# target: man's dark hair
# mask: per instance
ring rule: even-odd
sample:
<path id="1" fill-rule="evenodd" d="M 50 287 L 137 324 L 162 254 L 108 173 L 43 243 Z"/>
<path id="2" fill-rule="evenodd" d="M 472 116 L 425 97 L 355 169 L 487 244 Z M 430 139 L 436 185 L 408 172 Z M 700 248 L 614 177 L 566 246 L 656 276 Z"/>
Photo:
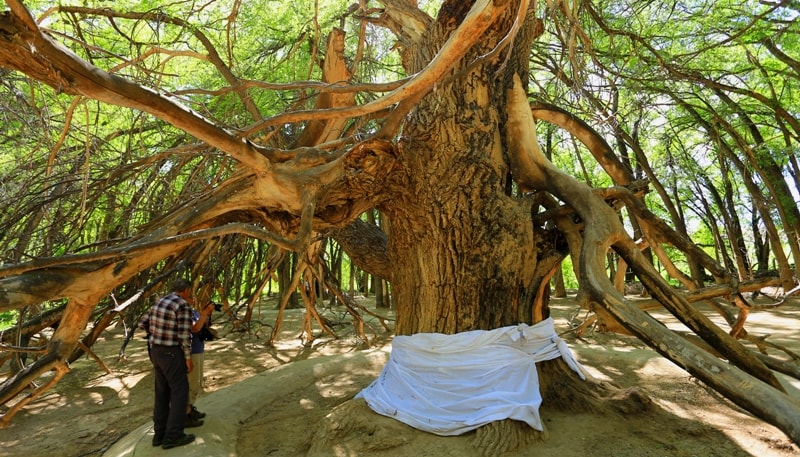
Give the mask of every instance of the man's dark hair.
<path id="1" fill-rule="evenodd" d="M 181 278 L 175 280 L 172 284 L 171 288 L 171 292 L 180 292 L 191 288 L 192 284 L 189 280 Z"/>

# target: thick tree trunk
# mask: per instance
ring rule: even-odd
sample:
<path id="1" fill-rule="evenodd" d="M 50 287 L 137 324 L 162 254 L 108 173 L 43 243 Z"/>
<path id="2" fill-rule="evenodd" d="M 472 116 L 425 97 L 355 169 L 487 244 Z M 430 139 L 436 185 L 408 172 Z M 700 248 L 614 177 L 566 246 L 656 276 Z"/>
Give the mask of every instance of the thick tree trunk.
<path id="1" fill-rule="evenodd" d="M 529 13 L 530 21 L 519 30 L 516 43 L 524 52 L 507 51 L 512 58 L 504 65 L 501 59 L 467 69 L 456 68 L 466 73 L 422 99 L 406 118 L 399 147 L 398 159 L 407 177 L 397 197 L 379 208 L 390 222 L 388 253 L 392 266 L 391 281 L 396 312 L 395 334 L 402 335 L 430 332 L 450 334 L 480 329 L 487 330 L 520 323 L 534 323 L 546 318 L 547 283 L 564 255 L 550 255 L 544 268 L 538 268 L 537 260 L 543 255 L 531 216 L 534 199 L 514 197 L 510 189 L 504 130 L 506 91 L 514 74 L 527 65 L 527 55 L 538 24 Z M 477 429 L 475 446 L 489 456 L 522 445 L 539 434 L 528 426 L 521 434 L 512 421 L 502 421 Z M 412 62 L 427 62 L 451 29 L 459 24 L 463 3 L 445 2 L 437 22 L 426 35 L 430 42 L 420 44 L 405 62 L 412 63 L 409 72 L 419 71 Z M 511 8 L 495 27 L 463 61 L 468 63 L 491 51 L 511 28 L 517 10 Z M 559 381 L 545 383 L 542 395 L 553 399 L 551 389 L 582 382 L 573 372 L 558 371 Z"/>
<path id="2" fill-rule="evenodd" d="M 505 79 L 497 79 L 497 62 L 471 68 L 462 76 L 421 100 L 406 120 L 399 159 L 409 176 L 403 194 L 382 209 L 390 221 L 391 231 L 389 255 L 395 269 L 391 279 L 396 302 L 398 335 L 425 332 L 454 333 L 477 329 L 491 329 L 520 322 L 521 308 L 531 303 L 530 279 L 536 266 L 535 240 L 530 215 L 530 201 L 514 199 L 506 190 L 508 168 L 504 157 L 501 124 L 504 115 Z M 445 1 L 435 25 L 426 36 L 427 40 L 408 54 L 409 73 L 428 63 L 466 11 L 463 4 Z M 491 50 L 511 27 L 516 11 L 511 9 L 497 22 L 495 34 L 486 33 L 485 38 L 463 61 L 468 62 Z M 528 32 L 520 32 L 520 41 L 529 45 Z M 518 67 L 513 61 L 503 71 L 512 73 Z"/>
<path id="3" fill-rule="evenodd" d="M 519 312 L 515 307 L 525 295 L 529 285 L 523 282 L 524 278 L 531 278 L 534 266 L 533 233 L 530 224 L 489 224 L 487 220 L 524 220 L 526 209 L 501 195 L 490 196 L 491 185 L 483 185 L 483 192 L 472 194 L 458 193 L 454 187 L 469 180 L 468 174 L 450 170 L 456 182 L 446 183 L 443 176 L 439 186 L 429 186 L 430 193 L 418 192 L 419 208 L 412 219 L 393 217 L 393 234 L 390 254 L 397 269 L 392 281 L 397 310 L 397 334 L 409 334 L 421 332 L 453 333 L 477 329 L 490 329 L 519 322 Z M 441 202 L 441 195 L 452 195 L 450 202 Z"/>

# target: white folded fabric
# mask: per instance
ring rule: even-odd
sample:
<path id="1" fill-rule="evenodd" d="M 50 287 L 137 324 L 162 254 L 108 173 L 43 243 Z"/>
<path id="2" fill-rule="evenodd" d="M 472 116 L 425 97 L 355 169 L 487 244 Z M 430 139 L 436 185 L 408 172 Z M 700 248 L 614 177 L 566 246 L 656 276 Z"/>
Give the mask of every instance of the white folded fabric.
<path id="1" fill-rule="evenodd" d="M 549 318 L 533 326 L 521 324 L 488 331 L 478 330 L 449 335 L 434 333 L 425 333 L 395 337 L 392 344 L 392 353 L 389 361 L 378 378 L 355 397 L 364 398 L 371 409 L 380 414 L 391 417 L 418 429 L 444 436 L 459 435 L 491 422 L 508 418 L 523 421 L 538 430 L 543 430 L 538 410 L 541 403 L 536 362 L 562 357 L 570 367 L 585 379 L 582 369 L 563 340 L 556 335 L 553 320 Z"/>

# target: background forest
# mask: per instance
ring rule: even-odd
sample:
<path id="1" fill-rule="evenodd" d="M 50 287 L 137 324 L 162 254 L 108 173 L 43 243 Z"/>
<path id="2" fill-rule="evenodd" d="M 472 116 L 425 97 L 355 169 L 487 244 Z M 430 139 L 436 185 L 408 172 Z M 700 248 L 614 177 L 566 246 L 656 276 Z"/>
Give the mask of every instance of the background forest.
<path id="1" fill-rule="evenodd" d="M 796 158 L 800 139 L 800 5 L 795 1 L 522 1 L 498 14 L 511 31 L 505 39 L 461 47 L 442 36 L 426 60 L 405 51 L 452 17 L 470 25 L 485 2 L 412 1 L 177 1 L 53 2 L 7 0 L 0 21 L 0 215 L 0 367 L 17 374 L 46 351 L 42 330 L 77 325 L 69 360 L 78 359 L 109 326 L 131 326 L 177 274 L 195 278 L 199 296 L 221 303 L 237 329 L 250 328 L 254 309 L 264 295 L 279 297 L 278 307 L 306 307 L 316 327 L 331 330 L 314 308 L 324 300 L 345 306 L 353 317 L 371 313 L 351 299 L 358 294 L 375 295 L 378 307 L 394 307 L 395 287 L 410 302 L 407 284 L 426 276 L 402 275 L 414 261 L 396 256 L 405 242 L 432 227 L 410 217 L 415 204 L 448 206 L 458 198 L 444 190 L 437 196 L 417 194 L 409 184 L 399 204 L 390 197 L 403 173 L 424 160 L 400 158 L 403 167 L 386 166 L 389 150 L 405 136 L 429 140 L 416 126 L 439 107 L 435 97 L 458 97 L 456 88 L 476 67 L 490 75 L 513 70 L 523 78 L 542 154 L 559 170 L 604 195 L 630 237 L 666 283 L 681 291 L 730 287 L 736 294 L 777 286 L 785 297 L 795 292 L 800 244 L 800 166 Z M 573 242 L 559 238 L 564 255 L 544 278 L 548 292 L 522 298 L 537 301 L 583 287 L 584 267 Z M 497 172 L 499 187 L 516 200 L 536 199 L 532 222 L 546 228 L 564 201 L 522 187 L 510 167 Z M 486 110 L 479 97 L 444 107 L 457 113 L 452 123 L 490 132 L 504 115 Z M 63 54 L 18 45 L 24 26 L 70 50 L 74 74 L 42 69 Z M 619 292 L 640 282 L 618 251 L 608 250 L 603 273 Z M 0 385 L 0 402 L 9 402 L 32 379 L 19 376 Z M 510 318 L 479 315 L 474 326 L 497 326 Z M 642 210 L 615 194 L 621 186 L 638 196 Z M 425 330 L 425 319 L 404 318 L 407 333 Z M 396 227 L 408 228 L 397 245 L 385 239 Z M 383 256 L 382 246 L 397 268 L 370 259 Z M 446 332 L 469 328 L 470 318 L 465 318 Z M 526 54 L 511 52 L 518 43 L 531 43 Z M 436 73 L 451 54 L 457 65 Z M 719 309 L 736 329 L 737 316 Z M 720 266 L 712 268 L 690 245 Z M 66 315 L 83 306 L 91 312 Z"/>
<path id="2" fill-rule="evenodd" d="M 694 2 L 673 3 L 629 2 L 623 7 L 612 3 L 574 4 L 584 11 L 579 28 L 552 25 L 534 45 L 531 98 L 559 106 L 599 131 L 636 177 L 653 187 L 644 197 L 647 207 L 703 248 L 743 280 L 776 271 L 787 286 L 792 284 L 798 248 L 798 107 L 800 67 L 796 5 L 791 2 L 758 3 Z M 2 127 L 0 142 L 1 264 L 11 265 L 39 258 L 91 251 L 129 236 L 190 196 L 213 186 L 231 172 L 232 161 L 172 127 L 141 113 L 62 94 L 6 68 L 0 78 Z M 234 129 L 248 129 L 239 98 L 231 89 L 203 89 L 227 85 L 208 53 L 211 44 L 236 71 L 248 91 L 248 101 L 266 117 L 303 108 L 304 94 L 317 87 L 308 81 L 319 77 L 320 36 L 332 27 L 359 25 L 359 15 L 347 14 L 346 2 L 333 2 L 236 4 L 234 10 L 215 2 L 188 10 L 185 4 L 148 6 L 145 2 L 115 3 L 121 13 L 113 15 L 98 8 L 25 2 L 38 19 L 57 35 L 59 30 L 80 37 L 79 48 L 91 46 L 107 51 L 91 59 L 121 60 L 110 69 L 175 96 L 195 110 Z M 208 266 L 202 277 L 218 280 L 231 302 L 247 300 L 277 285 L 264 280 L 262 269 L 271 243 L 239 234 L 218 239 L 225 253 Z M 539 133 L 545 151 L 559 168 L 598 188 L 613 184 L 582 144 L 551 124 L 541 124 Z M 391 47 L 393 38 L 367 26 L 370 47 L 348 51 L 362 60 L 354 80 L 372 84 L 404 78 Z M 334 241 L 323 258 L 348 289 L 365 287 Z M 117 300 L 126 298 L 165 268 L 159 264 L 119 290 Z M 298 132 L 277 128 L 269 133 L 271 140 L 289 146 Z M 276 271 L 285 288 L 292 270 L 289 258 Z M 568 257 L 562 270 L 567 287 L 577 287 Z M 155 17 L 173 10 L 178 18 L 155 27 Z M 1 319 L 8 325 L 16 320 L 17 311 L 3 310 Z M 689 271 L 682 256 L 668 257 L 680 271 Z M 433 13 L 437 2 L 421 2 L 420 8 Z M 369 223 L 380 223 L 380 214 L 372 214 Z M 659 269 L 674 268 L 654 259 Z M 679 281 L 665 272 L 665 277 L 678 286 Z M 192 34 L 189 23 L 204 32 Z M 178 49 L 161 49 L 171 43 Z"/>

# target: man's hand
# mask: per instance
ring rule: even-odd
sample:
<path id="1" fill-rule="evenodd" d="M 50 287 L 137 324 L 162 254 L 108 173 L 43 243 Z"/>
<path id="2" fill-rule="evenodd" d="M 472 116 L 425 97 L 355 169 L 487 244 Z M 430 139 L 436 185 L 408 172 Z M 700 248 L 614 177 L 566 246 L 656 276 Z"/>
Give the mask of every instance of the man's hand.
<path id="1" fill-rule="evenodd" d="M 187 370 L 187 374 L 191 372 L 193 368 L 193 364 L 191 359 L 185 359 L 186 363 Z"/>
<path id="2" fill-rule="evenodd" d="M 207 318 L 210 318 L 214 311 L 215 306 L 213 302 L 209 302 L 203 310 L 203 313 L 205 313 Z"/>

